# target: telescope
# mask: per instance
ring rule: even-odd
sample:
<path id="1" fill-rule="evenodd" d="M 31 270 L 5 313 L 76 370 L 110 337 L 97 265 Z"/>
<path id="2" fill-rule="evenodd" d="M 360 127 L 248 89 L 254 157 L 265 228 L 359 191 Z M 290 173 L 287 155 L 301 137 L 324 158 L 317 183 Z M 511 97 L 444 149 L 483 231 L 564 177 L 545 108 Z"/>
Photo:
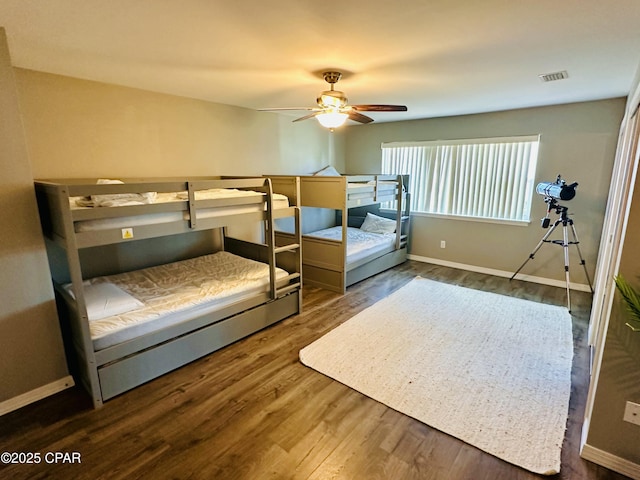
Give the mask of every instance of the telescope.
<path id="1" fill-rule="evenodd" d="M 539 194 L 551 199 L 558 200 L 568 201 L 574 198 L 576 193 L 575 190 L 578 185 L 577 181 L 569 185 L 568 186 L 559 174 L 555 182 L 545 182 L 539 183 L 536 187 L 536 192 Z"/>
<path id="2" fill-rule="evenodd" d="M 558 203 L 559 200 L 568 201 L 575 197 L 575 190 L 578 185 L 577 181 L 567 186 L 565 181 L 558 175 L 555 182 L 547 182 L 539 183 L 536 187 L 536 192 L 544 196 L 544 200 L 547 205 L 547 211 L 546 215 L 542 220 L 541 227 L 547 229 L 550 225 L 550 216 L 552 209 L 560 216 L 554 223 L 525 261 L 512 276 L 512 281 L 529 260 L 533 259 L 535 255 L 544 243 L 548 243 L 562 246 L 564 251 L 564 264 L 566 284 L 567 300 L 567 307 L 571 314 L 570 286 L 569 267 L 569 253 L 568 249 L 570 245 L 575 245 L 581 261 L 580 262 L 584 269 L 591 292 L 593 293 L 593 288 L 586 267 L 585 263 L 578 245 L 579 243 L 573 220 L 568 215 L 568 208 Z M 550 240 L 549 237 L 559 225 L 562 225 L 563 231 L 563 240 Z M 570 241 L 569 233 L 573 234 Z"/>

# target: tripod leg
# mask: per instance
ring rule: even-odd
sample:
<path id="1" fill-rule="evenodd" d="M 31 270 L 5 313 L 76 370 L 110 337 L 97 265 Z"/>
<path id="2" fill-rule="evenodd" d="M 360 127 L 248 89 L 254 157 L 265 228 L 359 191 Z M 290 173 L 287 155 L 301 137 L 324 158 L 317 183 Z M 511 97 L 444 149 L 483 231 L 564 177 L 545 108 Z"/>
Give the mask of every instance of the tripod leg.
<path id="1" fill-rule="evenodd" d="M 584 260 L 579 247 L 579 243 L 576 230 L 572 221 L 571 223 L 572 233 L 574 242 L 573 243 L 576 247 L 580 260 L 580 262 L 583 267 L 584 271 L 591 293 L 594 293 L 592 285 L 586 266 L 585 260 Z"/>
<path id="2" fill-rule="evenodd" d="M 541 247 L 547 240 L 548 238 L 553 232 L 560 222 L 558 219 L 554 224 L 549 230 L 542 238 L 528 257 L 522 264 L 515 272 L 511 277 L 510 280 L 513 280 L 518 273 L 519 273 L 529 260 L 534 259 L 534 257 L 537 252 Z"/>
<path id="3" fill-rule="evenodd" d="M 569 313 L 571 313 L 570 286 L 569 263 L 569 253 L 568 249 L 569 245 L 568 240 L 568 234 L 567 225 L 565 222 L 563 225 L 563 244 L 565 272 L 566 287 L 567 297 L 567 305 Z"/>

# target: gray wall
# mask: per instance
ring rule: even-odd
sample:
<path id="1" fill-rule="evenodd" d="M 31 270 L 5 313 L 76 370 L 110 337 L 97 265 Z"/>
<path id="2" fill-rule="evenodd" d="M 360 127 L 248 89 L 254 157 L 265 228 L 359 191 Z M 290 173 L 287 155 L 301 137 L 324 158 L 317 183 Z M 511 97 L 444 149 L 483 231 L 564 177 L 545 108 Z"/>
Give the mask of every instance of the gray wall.
<path id="1" fill-rule="evenodd" d="M 590 277 L 593 277 L 619 128 L 624 111 L 625 98 L 473 115 L 356 126 L 347 128 L 344 144 L 344 156 L 348 173 L 373 173 L 381 171 L 381 142 L 452 139 L 533 134 L 542 134 L 535 182 L 554 181 L 559 173 L 569 182 L 579 181 L 576 198 L 566 203 L 573 218 Z M 410 244 L 410 253 L 418 256 L 503 272 L 514 272 L 528 257 L 546 231 L 540 227 L 540 219 L 545 215 L 547 206 L 542 197 L 534 194 L 531 222 L 527 227 L 420 216 L 413 217 Z M 564 282 L 564 261 L 561 247 L 545 244 L 523 270 L 523 274 Z M 572 282 L 586 285 L 586 279 L 575 248 L 570 248 L 570 270 Z M 446 240 L 446 249 L 440 249 L 440 240 Z M 561 238 L 561 227 L 554 234 Z"/>
<path id="2" fill-rule="evenodd" d="M 289 117 L 197 100 L 15 68 L 34 178 L 95 177 L 127 177 L 216 175 L 304 174 L 317 170 L 329 163 L 330 134 L 315 122 L 292 123 Z"/>
<path id="3" fill-rule="evenodd" d="M 39 223 L 31 173 L 20 115 L 13 71 L 11 66 L 4 29 L 0 29 L 0 172 L 0 221 L 3 231 L 0 237 L 0 367 L 0 411 L 13 409 L 11 399 L 38 389 L 51 393 L 64 388 L 69 381 L 56 312 L 53 291 L 49 276 L 46 254 Z"/>

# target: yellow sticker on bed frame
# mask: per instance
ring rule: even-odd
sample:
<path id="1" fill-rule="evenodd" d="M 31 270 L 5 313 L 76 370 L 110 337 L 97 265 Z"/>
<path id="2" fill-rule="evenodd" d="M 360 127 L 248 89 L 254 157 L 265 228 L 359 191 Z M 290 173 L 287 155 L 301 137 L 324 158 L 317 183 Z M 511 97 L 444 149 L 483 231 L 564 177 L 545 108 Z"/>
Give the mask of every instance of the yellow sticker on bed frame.
<path id="1" fill-rule="evenodd" d="M 133 229 L 134 228 L 123 228 L 122 230 L 121 228 L 122 235 L 122 239 L 130 239 L 134 238 Z"/>

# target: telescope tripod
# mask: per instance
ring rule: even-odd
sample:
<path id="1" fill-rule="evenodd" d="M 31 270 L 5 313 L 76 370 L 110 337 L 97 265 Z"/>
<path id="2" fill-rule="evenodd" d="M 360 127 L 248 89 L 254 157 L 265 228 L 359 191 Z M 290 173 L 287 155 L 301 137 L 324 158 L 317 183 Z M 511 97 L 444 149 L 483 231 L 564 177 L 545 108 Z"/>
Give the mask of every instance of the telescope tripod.
<path id="1" fill-rule="evenodd" d="M 543 237 L 525 261 L 515 272 L 509 280 L 513 280 L 526 264 L 530 260 L 534 259 L 534 257 L 543 244 L 550 243 L 562 246 L 564 251 L 564 265 L 565 273 L 568 310 L 571 314 L 570 284 L 569 267 L 569 245 L 575 245 L 580 259 L 580 263 L 583 267 L 585 274 L 591 293 L 593 293 L 593 288 L 587 271 L 585 262 L 580 251 L 578 239 L 573 220 L 567 216 L 567 207 L 557 205 L 551 202 L 548 212 L 554 207 L 560 216 L 549 230 Z M 548 240 L 555 230 L 561 223 L 563 230 L 563 240 Z M 549 224 L 548 217 L 543 220 L 543 227 Z M 572 241 L 569 240 L 569 227 L 571 231 Z"/>

